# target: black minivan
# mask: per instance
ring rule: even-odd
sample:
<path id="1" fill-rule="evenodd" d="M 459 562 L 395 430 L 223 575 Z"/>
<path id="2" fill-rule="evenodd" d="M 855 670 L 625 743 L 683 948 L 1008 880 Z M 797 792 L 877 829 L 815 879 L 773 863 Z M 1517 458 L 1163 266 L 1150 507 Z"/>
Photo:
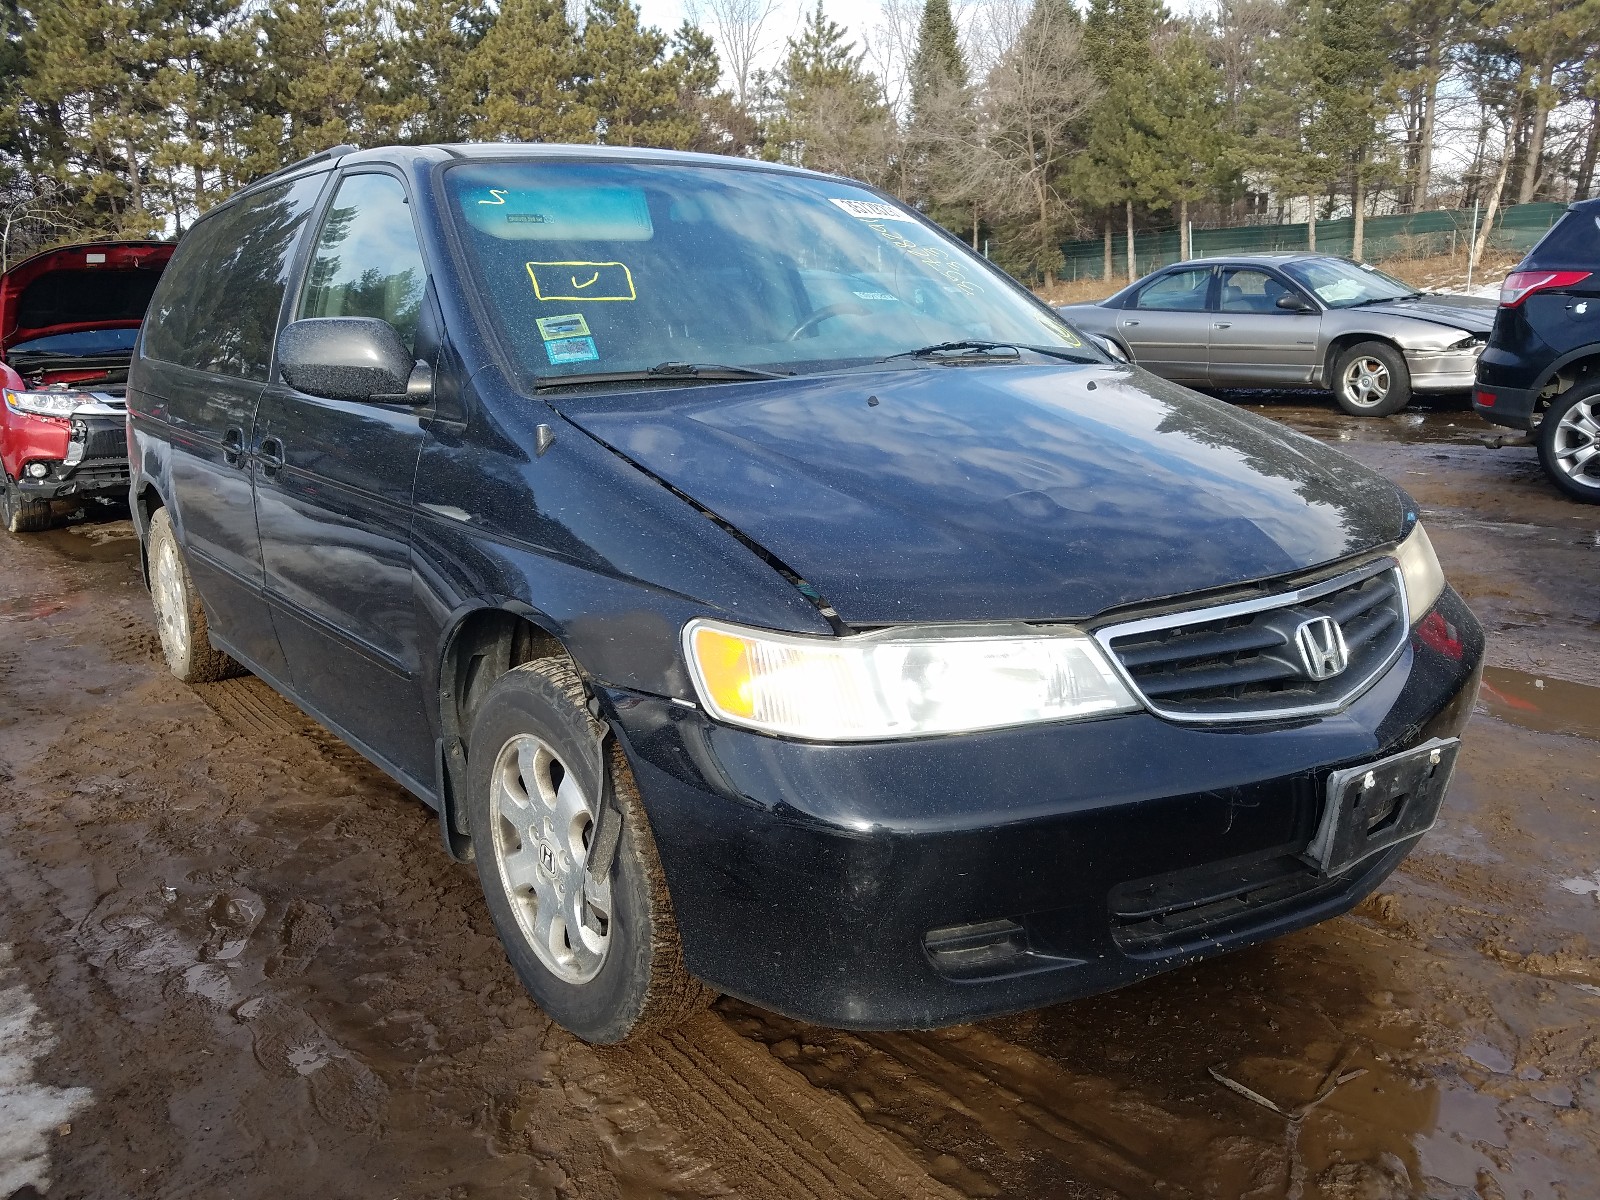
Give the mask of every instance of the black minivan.
<path id="1" fill-rule="evenodd" d="M 1477 688 L 1482 630 L 1444 579 L 1412 502 L 1393 485 L 1317 443 L 1112 359 L 990 264 L 895 200 L 853 181 L 742 159 L 591 147 L 487 145 L 331 151 L 260 182 L 205 216 L 185 237 L 154 299 L 136 354 L 129 395 L 136 518 L 166 660 L 185 681 L 252 670 L 438 810 L 448 850 L 476 863 L 490 912 L 521 980 L 553 1018 L 588 1040 L 612 1041 L 675 1021 L 721 991 L 818 1023 L 857 1028 L 930 1027 L 1101 991 L 1345 912 L 1390 872 L 1435 820 Z"/>

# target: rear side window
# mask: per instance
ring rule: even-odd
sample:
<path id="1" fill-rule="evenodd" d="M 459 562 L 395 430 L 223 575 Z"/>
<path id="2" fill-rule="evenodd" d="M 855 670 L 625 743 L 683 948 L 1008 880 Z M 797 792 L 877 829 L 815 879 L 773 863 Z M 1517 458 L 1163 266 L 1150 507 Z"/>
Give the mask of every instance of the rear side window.
<path id="1" fill-rule="evenodd" d="M 143 356 L 207 372 L 265 381 L 296 238 L 309 215 L 325 178 L 319 174 L 256 193 L 199 222 L 183 240 L 153 298 L 145 326 Z"/>
<path id="2" fill-rule="evenodd" d="M 1529 253 L 1523 265 L 1527 267 L 1573 267 L 1593 269 L 1600 261 L 1600 211 L 1591 210 L 1583 212 L 1568 210 Z"/>

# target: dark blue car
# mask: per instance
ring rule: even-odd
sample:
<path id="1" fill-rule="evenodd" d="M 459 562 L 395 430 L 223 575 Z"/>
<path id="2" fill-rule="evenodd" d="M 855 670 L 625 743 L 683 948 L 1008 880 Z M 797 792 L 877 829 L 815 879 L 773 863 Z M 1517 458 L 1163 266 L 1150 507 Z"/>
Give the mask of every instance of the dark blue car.
<path id="1" fill-rule="evenodd" d="M 475 864 L 512 963 L 540 1005 L 583 1038 L 609 1042 L 675 1021 L 721 991 L 816 1022 L 858 1028 L 935 1026 L 1104 990 L 1344 912 L 1388 874 L 1436 818 L 1478 682 L 1482 631 L 1444 578 L 1409 498 L 1325 447 L 1110 358 L 1003 274 L 894 200 L 852 181 L 748 161 L 641 151 L 495 145 L 329 152 L 249 187 L 188 232 L 150 308 L 129 384 L 135 510 L 165 655 L 180 679 L 254 671 L 439 811 L 445 846 Z"/>
<path id="2" fill-rule="evenodd" d="M 1477 367 L 1474 407 L 1487 420 L 1534 434 L 1542 467 L 1552 481 L 1570 498 L 1600 504 L 1600 198 L 1574 203 L 1504 281 L 1493 329 Z"/>

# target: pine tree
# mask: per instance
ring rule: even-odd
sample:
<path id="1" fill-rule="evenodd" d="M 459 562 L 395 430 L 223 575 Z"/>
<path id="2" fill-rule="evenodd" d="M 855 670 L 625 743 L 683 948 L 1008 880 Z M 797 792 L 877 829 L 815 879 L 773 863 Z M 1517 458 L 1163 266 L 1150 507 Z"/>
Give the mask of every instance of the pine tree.
<path id="1" fill-rule="evenodd" d="M 367 109 L 380 98 L 377 83 L 382 46 L 378 33 L 378 0 L 281 0 L 256 12 L 256 57 L 250 68 L 254 87 L 249 104 L 260 114 L 244 136 L 248 172 L 261 173 L 339 144 L 361 142 L 367 133 Z"/>
<path id="2" fill-rule="evenodd" d="M 667 39 L 657 28 L 640 26 L 639 11 L 631 0 L 589 0 L 586 20 L 580 40 L 580 101 L 595 118 L 597 140 L 609 145 L 641 145 L 680 149 L 688 145 L 696 133 L 695 119 L 679 105 L 684 64 L 667 56 Z"/>
<path id="3" fill-rule="evenodd" d="M 1152 191 L 1151 177 L 1158 167 L 1152 142 L 1152 98 L 1149 94 L 1154 34 L 1168 16 L 1160 0 L 1091 0 L 1083 27 L 1084 58 L 1105 91 L 1089 114 L 1085 153 L 1073 167 L 1077 191 L 1092 204 L 1107 209 L 1107 244 L 1110 240 L 1110 211 L 1122 208 L 1126 235 L 1126 272 L 1130 281 L 1138 276 L 1134 225 L 1134 204 Z M 1136 111 L 1146 115 L 1143 124 L 1129 119 Z"/>
<path id="4" fill-rule="evenodd" d="M 594 139 L 595 117 L 582 102 L 579 92 L 581 69 L 579 41 L 560 0 L 504 0 L 493 25 L 468 55 L 467 71 L 474 87 L 482 91 L 481 117 L 473 133 L 480 139 L 558 142 L 586 142 Z"/>
<path id="5" fill-rule="evenodd" d="M 21 47 L 26 65 L 34 143 L 44 152 L 43 169 L 77 200 L 83 224 L 131 236 L 147 236 L 158 231 L 163 221 L 162 200 L 147 191 L 152 156 L 166 134 L 165 116 L 152 84 L 160 58 L 161 9 L 158 0 L 47 0 L 34 11 L 35 24 Z"/>
<path id="6" fill-rule="evenodd" d="M 722 69 L 713 37 L 686 19 L 671 38 L 672 59 L 679 87 L 679 107 L 693 122 L 693 132 L 684 148 L 696 151 L 748 156 L 758 155 L 761 143 L 758 123 L 730 92 L 719 87 Z"/>
<path id="7" fill-rule="evenodd" d="M 962 54 L 948 0 L 925 0 L 916 49 L 909 67 L 910 103 L 900 156 L 899 191 L 901 198 L 948 227 L 965 233 L 977 219 L 975 204 L 952 196 L 958 190 L 956 164 L 948 148 L 977 134 L 966 62 Z"/>
<path id="8" fill-rule="evenodd" d="M 1189 237 L 1189 205 L 1221 191 L 1231 179 L 1230 140 L 1224 121 L 1220 76 L 1197 39 L 1185 32 L 1168 43 L 1156 57 L 1140 118 L 1146 123 L 1154 161 L 1140 183 L 1140 198 L 1152 207 L 1167 208 L 1177 204 L 1182 258 L 1193 255 Z"/>
<path id="9" fill-rule="evenodd" d="M 820 0 L 796 36 L 789 39 L 777 79 L 777 93 L 782 112 L 766 150 L 786 160 L 822 170 L 876 180 L 886 178 L 890 169 L 888 151 L 893 139 L 892 120 L 877 79 L 862 66 L 864 55 L 846 38 L 846 30 L 827 17 Z"/>
<path id="10" fill-rule="evenodd" d="M 382 140 L 415 143 L 446 143 L 468 139 L 479 117 L 483 96 L 468 68 L 469 57 L 494 20 L 490 10 L 466 0 L 400 0 L 393 10 L 394 34 L 385 42 L 381 72 L 383 98 L 369 107 L 368 119 Z"/>
<path id="11" fill-rule="evenodd" d="M 1388 48 L 1392 40 L 1386 24 L 1387 0 L 1311 0 L 1307 24 L 1311 36 L 1310 75 L 1313 109 L 1305 135 L 1313 155 L 1323 163 L 1325 175 L 1333 181 L 1348 181 L 1354 217 L 1353 258 L 1362 257 L 1365 207 L 1370 188 L 1389 166 L 1385 153 L 1387 138 L 1384 122 L 1387 112 L 1381 95 L 1388 69 Z"/>
<path id="12" fill-rule="evenodd" d="M 925 0 L 916 48 L 908 71 L 910 83 L 910 121 L 914 127 L 920 119 L 925 122 L 933 115 L 930 111 L 938 104 L 942 93 L 952 89 L 963 92 L 969 84 L 968 69 L 959 44 L 957 31 L 948 0 Z"/>

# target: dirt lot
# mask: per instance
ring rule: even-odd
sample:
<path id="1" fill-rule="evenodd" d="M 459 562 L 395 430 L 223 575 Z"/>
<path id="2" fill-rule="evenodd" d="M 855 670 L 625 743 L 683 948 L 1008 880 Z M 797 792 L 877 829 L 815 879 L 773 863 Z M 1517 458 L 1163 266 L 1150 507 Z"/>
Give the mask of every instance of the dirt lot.
<path id="1" fill-rule="evenodd" d="M 161 669 L 128 523 L 110 518 L 0 544 L 0 1196 L 185 1198 L 1023 1196 L 1579 1199 L 1600 1194 L 1600 509 L 1558 499 L 1525 447 L 1490 449 L 1476 416 L 1449 409 L 1357 424 L 1320 399 L 1234 397 L 1342 448 L 1403 484 L 1422 505 L 1447 572 L 1491 629 L 1489 678 L 1442 824 L 1359 914 L 1092 1001 L 940 1033 L 855 1035 L 813 1028 L 726 1001 L 692 1027 L 633 1049 L 596 1051 L 555 1030 L 519 989 L 493 936 L 472 874 L 444 857 L 425 808 L 252 679 L 189 689 Z"/>

